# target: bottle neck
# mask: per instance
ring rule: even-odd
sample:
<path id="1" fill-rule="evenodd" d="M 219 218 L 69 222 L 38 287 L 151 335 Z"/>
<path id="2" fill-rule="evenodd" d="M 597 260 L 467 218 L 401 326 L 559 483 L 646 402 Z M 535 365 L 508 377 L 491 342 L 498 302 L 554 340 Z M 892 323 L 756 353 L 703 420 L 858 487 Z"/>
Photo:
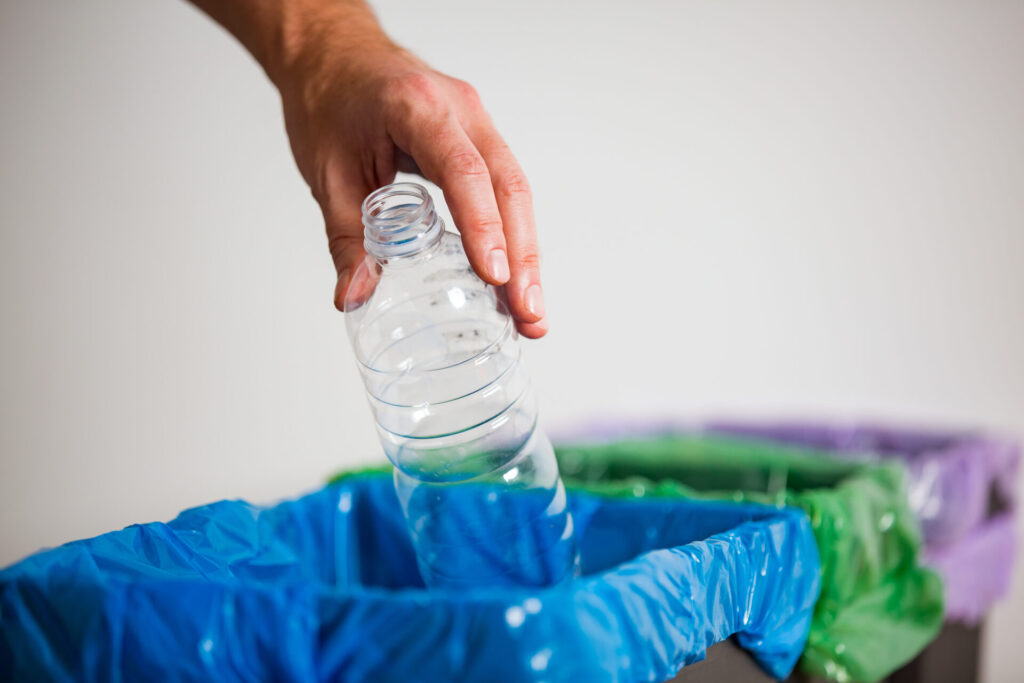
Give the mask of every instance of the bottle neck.
<path id="1" fill-rule="evenodd" d="M 398 259 L 406 259 L 422 253 L 438 243 L 444 230 L 443 221 L 436 212 L 431 198 L 424 186 L 414 183 L 395 183 L 376 190 L 365 199 L 362 206 L 362 221 L 364 228 L 364 244 L 366 251 L 382 264 Z"/>

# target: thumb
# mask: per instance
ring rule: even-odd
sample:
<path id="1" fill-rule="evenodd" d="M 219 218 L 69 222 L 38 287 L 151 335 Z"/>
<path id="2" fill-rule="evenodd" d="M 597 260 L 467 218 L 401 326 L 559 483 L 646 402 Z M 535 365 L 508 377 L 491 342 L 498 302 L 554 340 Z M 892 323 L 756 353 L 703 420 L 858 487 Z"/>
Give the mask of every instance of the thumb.
<path id="1" fill-rule="evenodd" d="M 361 210 L 363 183 L 356 182 L 346 177 L 328 174 L 324 184 L 331 191 L 313 192 L 320 206 L 325 225 L 329 251 L 335 267 L 337 277 L 334 295 L 334 305 L 340 311 L 344 311 L 345 300 L 356 272 L 366 255 L 363 244 L 363 230 Z"/>
<path id="2" fill-rule="evenodd" d="M 346 300 L 356 299 L 361 303 L 372 293 L 376 278 L 371 282 L 368 278 L 369 273 L 364 272 L 370 264 L 363 264 L 367 257 L 363 244 L 362 233 L 354 234 L 347 232 L 329 237 L 329 248 L 336 269 L 337 279 L 334 294 L 334 305 L 340 311 L 344 312 Z"/>

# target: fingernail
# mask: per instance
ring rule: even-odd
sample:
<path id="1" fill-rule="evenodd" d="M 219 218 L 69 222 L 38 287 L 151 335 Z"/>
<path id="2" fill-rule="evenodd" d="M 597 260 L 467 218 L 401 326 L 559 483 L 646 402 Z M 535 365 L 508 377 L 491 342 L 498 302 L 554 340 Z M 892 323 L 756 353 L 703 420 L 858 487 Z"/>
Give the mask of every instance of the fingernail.
<path id="1" fill-rule="evenodd" d="M 543 319 L 545 315 L 545 311 L 542 291 L 539 284 L 531 284 L 525 291 L 525 304 L 528 311 L 538 318 Z"/>
<path id="2" fill-rule="evenodd" d="M 496 248 L 491 250 L 488 256 L 487 268 L 492 278 L 502 284 L 506 283 L 510 277 L 510 271 L 506 252 L 500 248 Z"/>

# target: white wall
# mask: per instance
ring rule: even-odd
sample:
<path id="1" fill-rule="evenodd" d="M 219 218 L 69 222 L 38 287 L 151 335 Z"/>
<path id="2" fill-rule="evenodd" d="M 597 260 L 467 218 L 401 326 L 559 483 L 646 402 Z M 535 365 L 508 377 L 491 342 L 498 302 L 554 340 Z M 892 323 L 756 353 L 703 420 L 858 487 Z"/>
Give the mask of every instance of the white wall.
<path id="1" fill-rule="evenodd" d="M 378 5 L 387 29 L 437 67 L 475 83 L 535 188 L 552 332 L 527 352 L 548 423 L 563 423 L 592 413 L 736 413 L 868 416 L 1024 430 L 1024 4 L 990 2 L 951 4 L 665 2 L 394 2 Z M 334 469 L 380 458 L 339 315 L 331 308 L 332 274 L 318 213 L 291 162 L 275 93 L 243 50 L 195 10 L 175 0 L 0 3 L 0 564 L 33 550 L 138 521 L 170 518 L 181 508 L 228 496 L 268 501 L 315 487 Z M 989 633 L 989 681 L 1020 680 L 1024 574 L 1020 569 L 1014 599 L 997 610 Z"/>

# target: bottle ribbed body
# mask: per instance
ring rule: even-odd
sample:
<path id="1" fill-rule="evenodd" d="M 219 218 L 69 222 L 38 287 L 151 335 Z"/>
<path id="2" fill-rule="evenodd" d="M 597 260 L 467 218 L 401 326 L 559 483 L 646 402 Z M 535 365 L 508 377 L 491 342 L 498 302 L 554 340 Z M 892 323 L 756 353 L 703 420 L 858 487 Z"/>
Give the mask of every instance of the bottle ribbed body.
<path id="1" fill-rule="evenodd" d="M 576 566 L 576 547 L 564 492 L 551 444 L 538 426 L 538 409 L 513 322 L 496 290 L 473 274 L 457 236 L 430 225 L 415 225 L 406 231 L 394 224 L 424 216 L 426 221 L 439 221 L 425 192 L 419 195 L 404 184 L 397 204 L 375 198 L 380 212 L 392 220 L 384 237 L 374 228 L 374 194 L 363 205 L 370 256 L 353 278 L 354 290 L 373 293 L 346 305 L 347 323 L 382 444 L 395 469 L 396 490 L 406 515 L 423 578 L 428 585 L 452 587 L 504 584 L 547 585 L 571 576 Z M 419 244 L 395 257 L 408 242 Z"/>

